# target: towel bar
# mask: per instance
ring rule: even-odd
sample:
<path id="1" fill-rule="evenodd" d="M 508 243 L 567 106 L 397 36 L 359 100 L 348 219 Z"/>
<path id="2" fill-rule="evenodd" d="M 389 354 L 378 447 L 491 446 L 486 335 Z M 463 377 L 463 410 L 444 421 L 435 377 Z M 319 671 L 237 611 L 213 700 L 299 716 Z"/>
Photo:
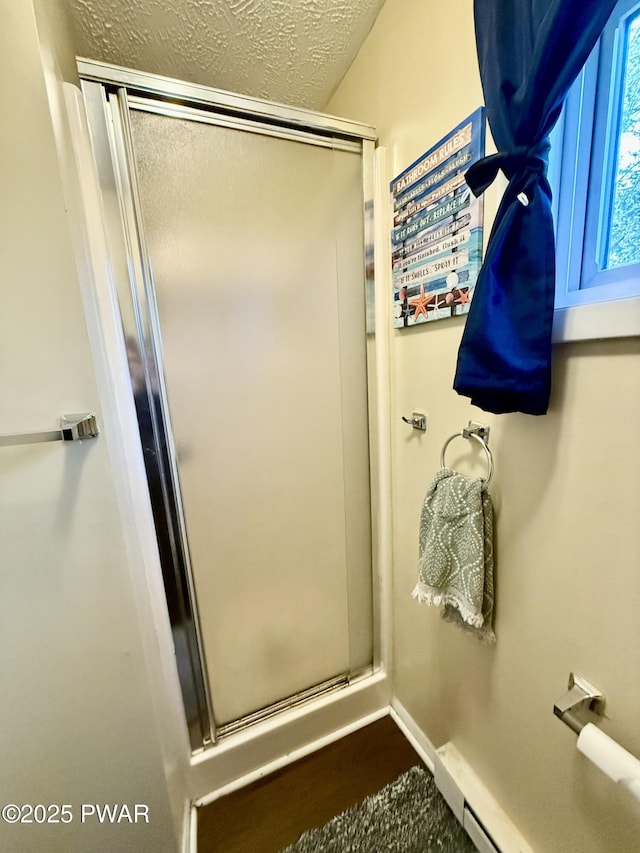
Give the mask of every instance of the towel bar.
<path id="1" fill-rule="evenodd" d="M 591 712 L 601 717 L 605 716 L 605 698 L 599 689 L 577 675 L 570 673 L 568 686 L 570 691 L 554 704 L 553 711 L 578 737 L 576 746 L 579 752 L 614 782 L 640 801 L 640 760 L 592 722 L 587 714 Z"/>
<path id="2" fill-rule="evenodd" d="M 603 717 L 605 706 L 605 699 L 601 691 L 579 676 L 570 673 L 567 693 L 554 704 L 553 710 L 555 715 L 578 735 L 586 724 L 581 717 L 581 712 L 590 711 Z"/>
<path id="3" fill-rule="evenodd" d="M 487 459 L 488 471 L 487 476 L 483 481 L 482 491 L 486 490 L 493 476 L 494 468 L 493 456 L 487 444 L 489 432 L 489 428 L 473 422 L 470 422 L 468 427 L 459 432 L 454 434 L 448 438 L 444 444 L 441 452 L 440 463 L 442 468 L 446 467 L 445 462 L 445 455 L 448 445 L 456 438 L 461 437 L 472 440 L 480 444 L 486 455 Z"/>
<path id="4" fill-rule="evenodd" d="M 60 419 L 60 429 L 37 432 L 0 435 L 0 447 L 56 441 L 73 441 L 98 437 L 99 431 L 95 416 L 91 413 L 63 415 Z"/>

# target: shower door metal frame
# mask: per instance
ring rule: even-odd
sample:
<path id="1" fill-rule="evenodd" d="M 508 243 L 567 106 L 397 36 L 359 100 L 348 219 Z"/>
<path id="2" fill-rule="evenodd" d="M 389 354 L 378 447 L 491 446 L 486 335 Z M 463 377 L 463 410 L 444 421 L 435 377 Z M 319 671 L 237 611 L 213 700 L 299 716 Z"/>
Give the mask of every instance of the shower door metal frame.
<path id="1" fill-rule="evenodd" d="M 188 662 L 177 665 L 183 696 L 194 695 L 197 707 L 197 719 L 189 719 L 189 737 L 194 752 L 214 744 L 221 733 L 216 726 L 209 687 L 181 494 L 177 461 L 167 401 L 160 327 L 138 191 L 128 110 L 132 109 L 202 122 L 332 148 L 361 153 L 365 234 L 363 263 L 365 291 L 367 366 L 368 388 L 374 387 L 373 211 L 374 129 L 367 125 L 310 111 L 234 94 L 80 58 L 78 64 L 105 209 L 106 228 L 112 248 L 120 243 L 121 264 L 114 263 L 114 283 L 125 338 L 137 345 L 128 355 L 144 366 L 146 399 L 153 436 L 153 446 L 161 476 L 164 511 L 173 559 L 175 587 L 180 610 L 179 625 L 187 640 Z M 380 668 L 379 595 L 374 581 L 376 520 L 372 511 L 373 665 L 366 673 L 353 673 L 313 687 L 246 718 L 247 724 L 340 687 Z M 370 487 L 373 501 L 376 458 L 370 442 Z M 368 394 L 369 436 L 375 427 L 376 411 Z M 222 734 L 232 733 L 242 727 L 243 719 L 223 727 Z"/>

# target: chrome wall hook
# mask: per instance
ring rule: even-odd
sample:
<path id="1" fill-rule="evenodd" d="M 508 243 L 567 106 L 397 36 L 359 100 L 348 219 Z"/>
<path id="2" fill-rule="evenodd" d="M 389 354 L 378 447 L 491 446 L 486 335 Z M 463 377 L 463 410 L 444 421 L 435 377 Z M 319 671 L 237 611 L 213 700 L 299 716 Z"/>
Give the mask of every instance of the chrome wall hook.
<path id="1" fill-rule="evenodd" d="M 554 713 L 578 735 L 587 723 L 580 718 L 585 711 L 590 711 L 600 716 L 604 716 L 606 700 L 601 691 L 582 678 L 570 673 L 568 687 L 570 691 L 554 704 Z"/>
<path id="2" fill-rule="evenodd" d="M 414 428 L 422 431 L 426 431 L 427 427 L 427 420 L 426 416 L 422 413 L 417 412 L 413 412 L 410 418 L 402 416 L 402 420 L 406 423 L 410 425 Z"/>

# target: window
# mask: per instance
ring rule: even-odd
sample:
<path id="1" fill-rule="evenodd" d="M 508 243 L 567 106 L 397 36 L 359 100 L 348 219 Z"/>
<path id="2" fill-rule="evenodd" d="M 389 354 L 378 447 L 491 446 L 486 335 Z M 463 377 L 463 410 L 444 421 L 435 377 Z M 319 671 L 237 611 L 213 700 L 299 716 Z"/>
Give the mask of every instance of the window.
<path id="1" fill-rule="evenodd" d="M 554 190 L 557 254 L 557 283 L 554 340 L 560 340 L 640 334 L 640 3 L 636 0 L 620 0 L 585 68 L 569 93 L 561 119 L 553 133 L 550 178 Z"/>

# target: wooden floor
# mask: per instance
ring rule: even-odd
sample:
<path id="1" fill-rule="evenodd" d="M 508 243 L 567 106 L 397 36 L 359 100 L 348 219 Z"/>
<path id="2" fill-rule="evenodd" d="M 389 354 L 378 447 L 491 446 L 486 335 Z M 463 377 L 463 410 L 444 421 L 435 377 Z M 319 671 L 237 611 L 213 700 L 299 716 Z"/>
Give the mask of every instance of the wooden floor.
<path id="1" fill-rule="evenodd" d="M 277 853 L 297 840 L 303 831 L 322 825 L 335 816 L 383 787 L 411 767 L 423 762 L 390 717 L 386 717 L 243 789 L 198 809 L 198 853 Z"/>

